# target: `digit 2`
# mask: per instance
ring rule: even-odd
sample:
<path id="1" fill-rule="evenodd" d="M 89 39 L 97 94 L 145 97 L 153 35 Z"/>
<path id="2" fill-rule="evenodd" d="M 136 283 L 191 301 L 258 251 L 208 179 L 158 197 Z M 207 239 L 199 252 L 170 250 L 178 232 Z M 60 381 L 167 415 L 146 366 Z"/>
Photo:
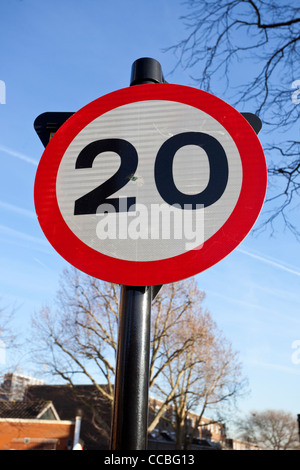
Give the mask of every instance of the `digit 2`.
<path id="1" fill-rule="evenodd" d="M 75 201 L 74 211 L 74 215 L 91 214 L 95 214 L 99 205 L 106 203 L 112 205 L 116 212 L 122 211 L 123 207 L 119 207 L 119 198 L 108 198 L 113 194 L 123 187 L 128 183 L 130 175 L 135 173 L 138 163 L 138 156 L 135 147 L 127 141 L 122 139 L 101 139 L 93 142 L 87 145 L 78 155 L 75 166 L 76 169 L 85 168 L 91 168 L 96 157 L 101 153 L 109 151 L 116 152 L 121 158 L 120 166 L 116 173 L 101 185 L 81 197 Z M 127 200 L 127 212 L 136 202 L 136 197 L 129 197 Z"/>

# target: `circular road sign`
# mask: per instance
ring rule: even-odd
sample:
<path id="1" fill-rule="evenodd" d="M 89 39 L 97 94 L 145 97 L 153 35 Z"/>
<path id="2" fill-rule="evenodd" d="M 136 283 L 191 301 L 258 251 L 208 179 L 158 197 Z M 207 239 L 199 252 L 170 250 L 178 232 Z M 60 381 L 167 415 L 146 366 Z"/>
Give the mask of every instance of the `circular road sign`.
<path id="1" fill-rule="evenodd" d="M 39 222 L 46 237 L 59 254 L 77 268 L 96 278 L 125 285 L 157 285 L 177 281 L 199 273 L 217 263 L 235 249 L 248 233 L 256 221 L 264 200 L 267 182 L 265 157 L 257 135 L 243 116 L 229 105 L 211 94 L 186 86 L 166 84 L 147 84 L 118 90 L 95 100 L 71 116 L 59 129 L 47 145 L 38 167 L 35 184 L 35 204 Z"/>

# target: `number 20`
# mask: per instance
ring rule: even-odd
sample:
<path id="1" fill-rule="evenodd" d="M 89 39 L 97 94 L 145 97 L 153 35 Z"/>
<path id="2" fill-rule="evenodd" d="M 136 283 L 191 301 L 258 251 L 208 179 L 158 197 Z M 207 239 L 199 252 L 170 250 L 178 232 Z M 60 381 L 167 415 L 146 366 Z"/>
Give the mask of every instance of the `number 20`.
<path id="1" fill-rule="evenodd" d="M 164 201 L 171 205 L 177 204 L 183 209 L 186 204 L 190 209 L 195 209 L 200 204 L 206 207 L 215 203 L 224 193 L 228 180 L 228 163 L 225 151 L 220 143 L 213 136 L 200 132 L 185 132 L 173 136 L 163 143 L 156 156 L 154 166 L 154 176 L 157 189 Z M 119 198 L 108 198 L 125 186 L 137 169 L 138 163 L 138 155 L 134 146 L 124 139 L 110 138 L 95 141 L 87 145 L 79 154 L 76 160 L 75 169 L 91 168 L 96 157 L 102 153 L 109 151 L 117 153 L 121 159 L 120 166 L 115 174 L 102 184 L 75 201 L 74 210 L 74 215 L 95 214 L 100 204 L 107 203 L 111 204 L 117 213 L 125 209 L 119 207 Z M 181 148 L 188 145 L 194 145 L 200 147 L 206 152 L 209 163 L 209 180 L 205 189 L 196 194 L 185 194 L 178 190 L 175 184 L 173 174 L 173 162 L 176 152 Z M 127 197 L 127 212 L 136 202 L 136 197 Z"/>

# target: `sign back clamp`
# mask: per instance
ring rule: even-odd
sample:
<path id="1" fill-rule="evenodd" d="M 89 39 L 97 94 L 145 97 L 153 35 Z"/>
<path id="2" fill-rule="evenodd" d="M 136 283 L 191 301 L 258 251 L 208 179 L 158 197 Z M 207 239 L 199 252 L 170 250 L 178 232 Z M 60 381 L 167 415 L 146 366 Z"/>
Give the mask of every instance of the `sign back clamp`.
<path id="1" fill-rule="evenodd" d="M 139 58 L 132 65 L 131 71 L 130 86 L 149 83 L 167 83 L 164 77 L 160 63 L 154 59 L 150 58 Z M 74 112 L 45 112 L 37 117 L 34 122 L 34 128 L 44 147 L 46 147 L 54 133 L 63 125 L 66 120 L 74 114 Z M 261 120 L 255 114 L 246 112 L 247 113 L 241 113 L 253 128 L 258 135 L 262 127 Z"/>

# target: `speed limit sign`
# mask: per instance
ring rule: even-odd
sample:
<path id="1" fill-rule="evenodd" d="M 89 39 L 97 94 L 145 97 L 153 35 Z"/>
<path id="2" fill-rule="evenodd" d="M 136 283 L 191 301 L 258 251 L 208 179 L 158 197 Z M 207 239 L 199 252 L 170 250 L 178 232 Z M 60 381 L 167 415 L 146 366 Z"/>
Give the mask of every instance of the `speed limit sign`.
<path id="1" fill-rule="evenodd" d="M 264 200 L 267 182 L 265 157 L 257 135 L 243 116 L 233 108 L 215 96 L 193 88 L 163 83 L 142 85 L 122 89 L 99 98 L 72 115 L 53 136 L 45 150 L 38 167 L 35 184 L 35 202 L 37 215 L 44 234 L 60 255 L 77 268 L 96 278 L 125 285 L 159 285 L 184 279 L 207 269 L 228 255 L 246 236 L 256 221 Z"/>

